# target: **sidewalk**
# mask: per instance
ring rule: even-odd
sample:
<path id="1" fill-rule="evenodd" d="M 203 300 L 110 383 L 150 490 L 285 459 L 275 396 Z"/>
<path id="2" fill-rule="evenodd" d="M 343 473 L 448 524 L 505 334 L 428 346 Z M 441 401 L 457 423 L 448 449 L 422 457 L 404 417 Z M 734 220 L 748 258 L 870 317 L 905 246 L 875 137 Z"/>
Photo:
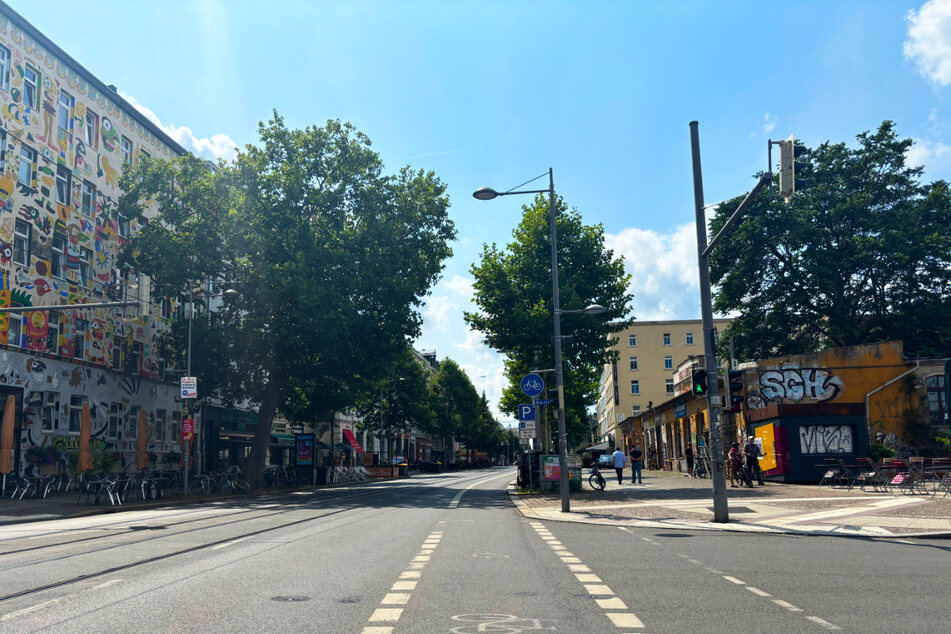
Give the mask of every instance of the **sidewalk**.
<path id="1" fill-rule="evenodd" d="M 644 485 L 636 485 L 627 480 L 619 486 L 612 472 L 602 472 L 609 484 L 604 492 L 593 491 L 587 485 L 587 470 L 584 491 L 571 494 L 571 513 L 562 513 L 560 494 L 522 495 L 509 488 L 511 498 L 523 515 L 530 518 L 617 526 L 746 532 L 877 537 L 951 537 L 951 496 L 909 495 L 838 489 L 808 485 L 771 483 L 752 489 L 727 487 L 729 524 L 713 523 L 712 480 L 688 478 L 678 472 L 644 471 Z M 625 477 L 630 478 L 630 469 L 625 469 Z"/>

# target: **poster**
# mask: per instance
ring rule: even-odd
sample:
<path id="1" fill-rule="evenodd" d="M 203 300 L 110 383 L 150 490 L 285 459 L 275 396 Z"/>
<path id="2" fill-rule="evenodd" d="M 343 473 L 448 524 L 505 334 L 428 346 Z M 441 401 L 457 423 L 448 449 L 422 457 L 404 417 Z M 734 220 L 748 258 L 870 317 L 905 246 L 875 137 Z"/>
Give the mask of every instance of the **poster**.
<path id="1" fill-rule="evenodd" d="M 296 466 L 314 466 L 314 434 L 299 434 L 295 436 L 295 462 Z"/>

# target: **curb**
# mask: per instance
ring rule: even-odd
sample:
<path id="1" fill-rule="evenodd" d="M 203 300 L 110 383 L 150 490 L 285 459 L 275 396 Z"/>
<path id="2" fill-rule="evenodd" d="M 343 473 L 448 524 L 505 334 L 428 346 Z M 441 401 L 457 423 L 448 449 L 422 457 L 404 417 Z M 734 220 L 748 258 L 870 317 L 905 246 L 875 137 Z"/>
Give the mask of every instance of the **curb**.
<path id="1" fill-rule="evenodd" d="M 513 504 L 524 517 L 531 519 L 604 526 L 613 526 L 619 528 L 648 528 L 672 530 L 689 530 L 753 534 L 765 534 L 839 537 L 873 539 L 929 538 L 938 539 L 951 539 L 951 531 L 906 533 L 887 535 L 828 530 L 784 528 L 754 524 L 738 521 L 723 525 L 708 523 L 669 520 L 665 521 L 631 518 L 623 523 L 605 520 L 597 520 L 582 516 L 562 517 L 543 515 L 535 511 L 522 501 L 514 491 L 514 487 L 511 482 L 506 489 Z"/>

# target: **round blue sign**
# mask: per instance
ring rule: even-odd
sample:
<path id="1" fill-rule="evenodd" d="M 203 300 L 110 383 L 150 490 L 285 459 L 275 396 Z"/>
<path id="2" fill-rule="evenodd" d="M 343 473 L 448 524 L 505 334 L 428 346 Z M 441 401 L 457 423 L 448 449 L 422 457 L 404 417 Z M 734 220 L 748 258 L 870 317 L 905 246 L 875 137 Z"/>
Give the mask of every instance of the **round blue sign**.
<path id="1" fill-rule="evenodd" d="M 532 373 L 527 375 L 521 380 L 520 387 L 524 394 L 530 397 L 535 397 L 542 393 L 544 389 L 544 383 L 541 377 L 536 374 Z"/>

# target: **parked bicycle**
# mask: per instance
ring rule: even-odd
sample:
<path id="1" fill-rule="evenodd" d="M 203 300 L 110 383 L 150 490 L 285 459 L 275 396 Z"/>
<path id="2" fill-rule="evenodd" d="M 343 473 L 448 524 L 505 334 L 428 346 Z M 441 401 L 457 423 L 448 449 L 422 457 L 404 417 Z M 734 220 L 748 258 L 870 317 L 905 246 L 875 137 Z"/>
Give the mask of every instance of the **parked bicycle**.
<path id="1" fill-rule="evenodd" d="M 592 489 L 599 491 L 604 491 L 606 484 L 606 480 L 601 474 L 600 470 L 596 462 L 590 467 L 591 474 L 589 477 L 588 482 Z"/>

